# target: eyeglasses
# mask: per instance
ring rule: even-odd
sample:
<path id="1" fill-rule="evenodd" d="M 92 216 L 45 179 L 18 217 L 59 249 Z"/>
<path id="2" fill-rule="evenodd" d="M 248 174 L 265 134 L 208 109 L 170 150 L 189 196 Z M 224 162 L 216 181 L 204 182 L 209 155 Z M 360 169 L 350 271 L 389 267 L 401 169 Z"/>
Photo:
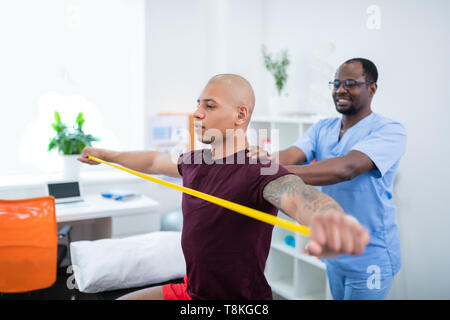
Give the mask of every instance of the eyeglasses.
<path id="1" fill-rule="evenodd" d="M 369 84 L 376 83 L 373 81 L 359 81 L 347 79 L 348 80 L 341 81 L 337 80 L 331 81 L 329 83 L 330 89 L 334 90 L 338 90 L 341 85 L 341 83 L 346 90 L 355 88 L 358 85 L 365 84 Z"/>

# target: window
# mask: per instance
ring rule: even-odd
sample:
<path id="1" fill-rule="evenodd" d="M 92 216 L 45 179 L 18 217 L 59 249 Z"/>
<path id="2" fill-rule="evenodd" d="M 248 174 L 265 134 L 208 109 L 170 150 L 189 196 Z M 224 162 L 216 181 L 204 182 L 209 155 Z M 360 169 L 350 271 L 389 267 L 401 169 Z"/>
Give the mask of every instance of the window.
<path id="1" fill-rule="evenodd" d="M 79 1 L 69 4 L 65 1 L 45 0 L 21 0 L 17 1 L 1 1 L 0 6 L 0 37 L 2 41 L 2 53 L 0 57 L 0 126 L 1 148 L 0 175 L 21 173 L 32 174 L 58 171 L 59 161 L 56 151 L 47 152 L 48 141 L 55 134 L 51 127 L 54 111 L 59 110 L 63 122 L 73 126 L 78 111 L 84 112 L 85 121 L 84 130 L 102 139 L 96 146 L 123 150 L 143 149 L 144 105 L 144 78 L 145 4 L 143 0 L 128 1 L 114 0 Z"/>

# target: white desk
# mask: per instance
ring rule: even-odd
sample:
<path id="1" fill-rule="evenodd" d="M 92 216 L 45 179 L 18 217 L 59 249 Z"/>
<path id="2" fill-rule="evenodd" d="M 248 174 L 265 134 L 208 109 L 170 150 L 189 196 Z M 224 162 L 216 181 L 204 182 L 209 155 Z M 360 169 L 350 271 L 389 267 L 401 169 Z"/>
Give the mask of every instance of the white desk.
<path id="1" fill-rule="evenodd" d="M 85 201 L 81 202 L 56 205 L 56 214 L 57 222 L 80 221 L 78 220 L 94 219 L 127 215 L 141 214 L 145 212 L 152 213 L 159 207 L 159 203 L 145 196 L 140 196 L 133 199 L 122 201 L 118 201 L 102 197 L 100 194 L 92 194 L 84 197 Z"/>
<path id="2" fill-rule="evenodd" d="M 60 204 L 56 204 L 56 215 L 57 223 L 70 224 L 70 222 L 75 222 L 108 218 L 104 221 L 110 221 L 106 228 L 110 229 L 110 233 L 114 237 L 135 233 L 147 232 L 159 230 L 160 222 L 159 203 L 143 195 L 130 200 L 120 201 L 104 198 L 99 194 L 89 194 L 84 197 L 85 201 L 76 203 Z"/>

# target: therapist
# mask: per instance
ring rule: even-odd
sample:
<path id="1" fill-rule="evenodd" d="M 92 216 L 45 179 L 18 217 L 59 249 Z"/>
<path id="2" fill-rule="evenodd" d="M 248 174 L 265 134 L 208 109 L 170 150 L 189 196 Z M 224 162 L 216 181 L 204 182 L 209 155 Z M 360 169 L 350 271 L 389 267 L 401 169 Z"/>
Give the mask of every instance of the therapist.
<path id="1" fill-rule="evenodd" d="M 291 171 L 299 176 L 306 184 L 322 186 L 322 191 L 335 199 L 346 212 L 354 216 L 370 233 L 370 241 L 364 253 L 359 256 L 344 255 L 338 258 L 325 260 L 333 299 L 385 299 L 391 287 L 394 275 L 399 271 L 401 264 L 399 233 L 396 221 L 396 210 L 391 201 L 394 179 L 400 160 L 406 149 L 406 132 L 401 124 L 371 111 L 371 102 L 377 90 L 378 71 L 374 63 L 366 59 L 356 58 L 344 62 L 336 72 L 334 81 L 330 82 L 334 104 L 342 117 L 324 119 L 315 124 L 292 146 L 272 156 Z M 256 153 L 254 148 L 250 154 Z"/>

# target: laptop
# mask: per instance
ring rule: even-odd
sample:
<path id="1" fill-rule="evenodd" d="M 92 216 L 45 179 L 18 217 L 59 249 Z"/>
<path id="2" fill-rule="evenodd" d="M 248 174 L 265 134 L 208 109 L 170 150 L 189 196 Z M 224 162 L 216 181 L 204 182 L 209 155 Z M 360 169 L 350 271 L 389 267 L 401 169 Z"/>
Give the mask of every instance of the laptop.
<path id="1" fill-rule="evenodd" d="M 56 204 L 77 203 L 84 201 L 82 194 L 82 192 L 79 181 L 74 180 L 74 181 L 65 180 L 63 181 L 55 181 L 47 182 L 46 186 L 47 188 L 47 194 L 54 197 Z"/>

